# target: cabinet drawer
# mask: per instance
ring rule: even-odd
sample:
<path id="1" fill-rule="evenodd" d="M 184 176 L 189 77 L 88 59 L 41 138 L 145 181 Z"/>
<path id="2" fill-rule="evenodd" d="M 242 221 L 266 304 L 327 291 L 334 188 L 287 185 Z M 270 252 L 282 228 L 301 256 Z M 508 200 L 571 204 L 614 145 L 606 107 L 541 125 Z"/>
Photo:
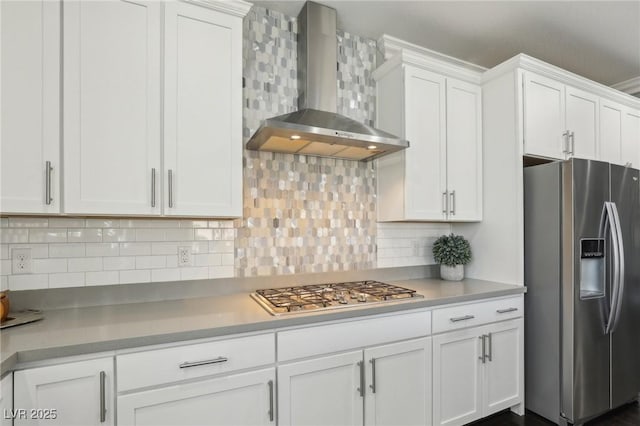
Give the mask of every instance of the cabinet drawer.
<path id="1" fill-rule="evenodd" d="M 439 309 L 433 311 L 433 332 L 436 333 L 468 327 L 477 325 L 520 317 L 523 315 L 523 296 L 518 296 L 502 299 L 496 299 L 480 302 Z"/>
<path id="2" fill-rule="evenodd" d="M 273 333 L 250 336 L 148 351 L 116 356 L 118 385 L 119 392 L 137 388 L 156 385 L 228 372 L 236 370 L 266 365 L 275 363 L 275 341 Z"/>
<path id="3" fill-rule="evenodd" d="M 351 321 L 285 331 L 277 333 L 278 349 L 278 361 L 283 361 L 375 345 L 426 336 L 431 333 L 431 313 L 427 311 L 422 311 L 404 314 L 384 316 L 371 319 Z"/>

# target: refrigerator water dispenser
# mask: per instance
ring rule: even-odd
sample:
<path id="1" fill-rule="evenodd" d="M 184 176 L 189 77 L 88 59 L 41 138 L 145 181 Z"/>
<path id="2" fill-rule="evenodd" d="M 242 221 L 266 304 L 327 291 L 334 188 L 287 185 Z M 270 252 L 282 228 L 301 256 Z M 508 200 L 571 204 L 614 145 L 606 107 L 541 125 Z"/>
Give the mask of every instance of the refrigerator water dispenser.
<path id="1" fill-rule="evenodd" d="M 591 239 L 581 239 L 580 244 L 580 299 L 586 299 L 604 297 L 605 293 L 605 239 L 593 238 Z"/>

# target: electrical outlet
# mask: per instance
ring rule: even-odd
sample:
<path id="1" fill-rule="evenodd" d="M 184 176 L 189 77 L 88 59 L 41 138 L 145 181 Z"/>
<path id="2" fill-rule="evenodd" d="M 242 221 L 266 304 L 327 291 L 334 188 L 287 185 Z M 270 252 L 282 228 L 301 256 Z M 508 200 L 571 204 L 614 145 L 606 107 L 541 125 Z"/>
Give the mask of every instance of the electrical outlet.
<path id="1" fill-rule="evenodd" d="M 12 251 L 12 274 L 30 274 L 32 271 L 32 267 L 31 248 L 14 248 Z"/>
<path id="2" fill-rule="evenodd" d="M 191 266 L 192 264 L 192 259 L 191 248 L 189 247 L 178 247 L 178 266 L 180 267 Z"/>

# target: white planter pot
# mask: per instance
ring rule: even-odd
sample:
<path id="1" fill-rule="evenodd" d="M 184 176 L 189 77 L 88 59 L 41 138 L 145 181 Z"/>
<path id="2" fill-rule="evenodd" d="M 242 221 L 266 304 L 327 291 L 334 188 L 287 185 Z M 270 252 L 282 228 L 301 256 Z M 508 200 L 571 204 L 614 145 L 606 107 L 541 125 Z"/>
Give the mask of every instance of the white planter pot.
<path id="1" fill-rule="evenodd" d="M 449 266 L 442 264 L 440 270 L 441 277 L 443 280 L 454 281 L 461 281 L 464 277 L 464 265 Z"/>

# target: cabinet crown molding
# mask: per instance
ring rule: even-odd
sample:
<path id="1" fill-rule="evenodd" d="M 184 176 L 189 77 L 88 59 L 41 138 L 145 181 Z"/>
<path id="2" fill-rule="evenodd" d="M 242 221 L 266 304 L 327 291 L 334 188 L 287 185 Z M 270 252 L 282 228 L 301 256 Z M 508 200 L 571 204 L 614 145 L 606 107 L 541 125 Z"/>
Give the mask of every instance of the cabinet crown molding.
<path id="1" fill-rule="evenodd" d="M 221 12 L 223 13 L 242 18 L 246 16 L 253 5 L 250 3 L 240 0 L 182 0 L 182 1 Z"/>
<path id="2" fill-rule="evenodd" d="M 385 34 L 378 39 L 378 48 L 383 55 L 385 60 L 383 64 L 374 71 L 373 76 L 377 81 L 390 71 L 400 65 L 405 64 L 410 64 L 431 71 L 439 73 L 465 81 L 477 84 L 481 82 L 483 73 L 486 68 L 422 47 Z"/>
<path id="3" fill-rule="evenodd" d="M 630 94 L 634 96 L 640 97 L 640 76 L 635 77 L 613 85 L 611 87 L 617 90 Z"/>
<path id="4" fill-rule="evenodd" d="M 506 61 L 486 71 L 482 77 L 482 84 L 486 83 L 506 73 L 519 69 L 532 72 L 554 80 L 614 101 L 633 108 L 640 108 L 640 100 L 631 95 L 588 79 L 584 77 L 548 63 L 525 54 L 521 53 Z"/>

